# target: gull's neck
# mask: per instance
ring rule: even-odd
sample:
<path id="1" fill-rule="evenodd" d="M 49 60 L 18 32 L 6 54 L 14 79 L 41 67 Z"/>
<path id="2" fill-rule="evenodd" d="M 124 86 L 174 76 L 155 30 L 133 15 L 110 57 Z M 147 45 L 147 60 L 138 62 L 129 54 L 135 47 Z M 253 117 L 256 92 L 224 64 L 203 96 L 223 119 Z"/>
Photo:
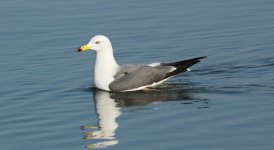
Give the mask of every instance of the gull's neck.
<path id="1" fill-rule="evenodd" d="M 103 90 L 110 91 L 109 86 L 110 83 L 114 80 L 114 76 L 116 73 L 119 67 L 119 65 L 117 64 L 113 55 L 113 51 L 112 48 L 107 49 L 109 50 L 98 51 L 96 57 L 95 67 L 94 72 L 94 78 L 95 86 Z"/>

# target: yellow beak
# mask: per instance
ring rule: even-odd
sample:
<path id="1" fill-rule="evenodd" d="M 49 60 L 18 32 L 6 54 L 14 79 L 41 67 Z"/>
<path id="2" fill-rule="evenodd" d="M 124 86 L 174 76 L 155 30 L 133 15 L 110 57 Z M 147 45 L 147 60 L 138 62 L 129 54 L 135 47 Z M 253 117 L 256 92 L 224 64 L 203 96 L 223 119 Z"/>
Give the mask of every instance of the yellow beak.
<path id="1" fill-rule="evenodd" d="M 84 45 L 78 48 L 78 52 L 81 52 L 86 51 L 91 49 L 91 46 L 87 45 Z"/>

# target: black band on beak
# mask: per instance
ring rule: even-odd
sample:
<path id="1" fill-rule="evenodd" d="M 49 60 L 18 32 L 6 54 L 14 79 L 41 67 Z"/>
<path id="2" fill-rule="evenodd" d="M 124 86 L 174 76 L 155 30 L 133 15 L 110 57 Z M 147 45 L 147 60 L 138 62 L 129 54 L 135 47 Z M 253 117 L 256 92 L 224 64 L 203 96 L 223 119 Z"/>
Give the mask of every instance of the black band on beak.
<path id="1" fill-rule="evenodd" d="M 80 46 L 77 51 L 77 52 L 81 52 L 82 50 Z"/>

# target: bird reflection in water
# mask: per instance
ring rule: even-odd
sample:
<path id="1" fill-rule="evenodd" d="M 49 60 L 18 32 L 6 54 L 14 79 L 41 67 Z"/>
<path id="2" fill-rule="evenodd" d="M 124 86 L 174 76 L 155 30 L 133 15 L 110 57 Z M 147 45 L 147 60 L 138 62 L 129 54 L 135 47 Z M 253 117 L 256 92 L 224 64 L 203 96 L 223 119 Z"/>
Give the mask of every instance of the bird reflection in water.
<path id="1" fill-rule="evenodd" d="M 101 141 L 96 143 L 87 145 L 87 148 L 106 148 L 112 145 L 114 145 L 118 143 L 118 141 L 115 136 L 115 132 L 119 125 L 116 121 L 116 118 L 121 115 L 120 107 L 117 106 L 117 101 L 116 103 L 114 99 L 110 98 L 110 93 L 105 91 L 94 89 L 95 108 L 98 120 L 98 127 L 94 126 L 83 126 L 81 127 L 82 129 L 93 128 L 96 130 L 94 131 L 89 131 L 85 133 L 84 139 L 92 140 L 96 140 Z"/>
<path id="2" fill-rule="evenodd" d="M 193 98 L 190 92 L 186 90 L 166 90 L 165 88 L 161 89 L 157 89 L 150 91 L 138 91 L 121 93 L 108 92 L 100 90 L 94 88 L 92 89 L 94 97 L 95 103 L 95 108 L 98 120 L 98 125 L 96 126 L 85 125 L 80 128 L 85 131 L 84 139 L 93 141 L 93 143 L 86 146 L 88 148 L 106 148 L 118 144 L 118 140 L 115 135 L 116 131 L 119 126 L 116 120 L 122 113 L 121 111 L 121 107 L 139 106 L 143 106 L 154 102 L 177 101 L 185 101 L 181 104 L 190 104 L 197 101 L 203 101 L 207 106 L 207 100 L 197 98 Z M 202 108 L 207 108 L 206 106 Z"/>

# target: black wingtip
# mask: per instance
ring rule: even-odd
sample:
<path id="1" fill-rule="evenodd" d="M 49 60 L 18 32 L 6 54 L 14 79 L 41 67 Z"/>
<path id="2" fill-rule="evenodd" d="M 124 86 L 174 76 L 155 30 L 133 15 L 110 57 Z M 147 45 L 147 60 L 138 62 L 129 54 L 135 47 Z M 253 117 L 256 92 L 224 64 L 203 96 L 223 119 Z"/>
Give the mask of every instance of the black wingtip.
<path id="1" fill-rule="evenodd" d="M 194 58 L 192 59 L 188 59 L 191 60 L 200 60 L 206 58 L 207 58 L 207 56 L 203 56 L 201 57 Z"/>
<path id="2" fill-rule="evenodd" d="M 193 64 L 193 65 L 201 61 L 201 59 L 204 59 L 208 57 L 206 56 L 201 56 L 203 57 L 199 57 L 191 59 L 189 59 L 193 61 L 197 61 L 197 62 Z"/>
<path id="3" fill-rule="evenodd" d="M 207 58 L 207 56 L 201 56 L 203 57 L 198 57 L 194 58 L 181 61 L 179 61 L 168 63 L 162 63 L 162 65 L 168 66 L 172 66 L 176 67 L 183 66 L 189 67 L 199 62 L 200 62 L 201 59 Z"/>
<path id="4" fill-rule="evenodd" d="M 198 57 L 198 59 L 203 59 L 208 57 L 206 56 L 201 56 L 203 57 Z"/>
<path id="5" fill-rule="evenodd" d="M 187 71 L 188 68 L 195 64 L 200 62 L 201 59 L 207 58 L 207 56 L 201 56 L 203 57 L 198 57 L 186 60 L 174 62 L 168 63 L 164 63 L 161 65 L 168 66 L 172 66 L 176 68 L 177 69 L 167 74 L 167 77 L 173 76 L 180 73 Z"/>

